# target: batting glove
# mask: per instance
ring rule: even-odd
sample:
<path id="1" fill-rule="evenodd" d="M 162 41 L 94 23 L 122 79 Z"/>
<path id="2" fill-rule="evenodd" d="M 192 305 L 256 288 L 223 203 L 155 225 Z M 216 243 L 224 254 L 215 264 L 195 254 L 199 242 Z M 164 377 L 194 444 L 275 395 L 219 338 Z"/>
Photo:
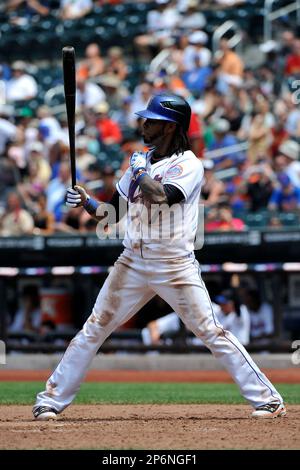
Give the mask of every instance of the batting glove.
<path id="1" fill-rule="evenodd" d="M 130 164 L 132 171 L 133 175 L 136 176 L 136 174 L 141 170 L 145 170 L 146 172 L 146 155 L 142 152 L 134 152 L 130 158 Z"/>
<path id="2" fill-rule="evenodd" d="M 77 185 L 73 188 L 71 187 L 67 188 L 66 199 L 66 206 L 74 208 L 79 207 L 84 205 L 90 198 L 90 196 L 88 195 L 83 187 Z"/>

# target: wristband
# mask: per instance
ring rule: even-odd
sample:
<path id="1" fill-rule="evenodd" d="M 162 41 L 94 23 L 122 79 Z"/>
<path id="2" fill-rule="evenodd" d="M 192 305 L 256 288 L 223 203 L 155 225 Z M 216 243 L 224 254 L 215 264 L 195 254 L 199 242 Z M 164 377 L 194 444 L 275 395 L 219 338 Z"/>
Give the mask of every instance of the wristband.
<path id="1" fill-rule="evenodd" d="M 88 197 L 88 198 L 85 202 L 83 206 L 86 211 L 92 216 L 96 214 L 97 209 L 99 205 L 99 203 L 94 199 L 90 197 Z"/>
<path id="2" fill-rule="evenodd" d="M 147 171 L 144 169 L 140 169 L 137 173 L 135 177 L 135 181 L 138 185 L 141 180 L 142 180 L 145 175 L 147 175 Z"/>

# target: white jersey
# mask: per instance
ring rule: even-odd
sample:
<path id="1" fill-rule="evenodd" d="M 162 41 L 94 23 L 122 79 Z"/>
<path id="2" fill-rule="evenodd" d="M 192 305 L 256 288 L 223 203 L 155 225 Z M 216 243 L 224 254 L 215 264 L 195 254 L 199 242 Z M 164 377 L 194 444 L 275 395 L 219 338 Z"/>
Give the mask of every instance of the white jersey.
<path id="1" fill-rule="evenodd" d="M 184 195 L 184 199 L 181 203 L 170 206 L 166 205 L 149 205 L 145 204 L 139 187 L 133 179 L 130 167 L 117 184 L 117 189 L 120 195 L 128 201 L 127 228 L 123 243 L 125 247 L 138 252 L 144 258 L 152 259 L 171 258 L 177 258 L 191 253 L 194 249 L 194 244 L 198 223 L 199 202 L 203 175 L 203 168 L 202 164 L 192 151 L 186 151 L 181 154 L 172 156 L 151 164 L 151 151 L 147 156 L 147 172 L 151 178 L 165 184 L 172 185 L 178 188 Z"/>
<path id="2" fill-rule="evenodd" d="M 251 321 L 251 337 L 255 339 L 265 335 L 271 335 L 274 333 L 273 310 L 270 304 L 266 303 L 263 303 L 257 312 L 249 310 Z"/>
<path id="3" fill-rule="evenodd" d="M 30 75 L 25 74 L 17 78 L 11 78 L 7 83 L 6 97 L 8 102 L 13 102 L 21 100 L 26 100 L 33 97 L 37 96 L 38 92 L 38 86 L 36 80 Z"/>
<path id="4" fill-rule="evenodd" d="M 245 345 L 249 344 L 250 338 L 250 317 L 248 309 L 245 305 L 240 305 L 240 316 L 237 315 L 236 312 L 232 312 L 226 315 L 222 312 L 221 308 L 217 314 L 218 319 L 224 328 L 234 334 L 237 339 L 241 342 L 241 344 Z"/>

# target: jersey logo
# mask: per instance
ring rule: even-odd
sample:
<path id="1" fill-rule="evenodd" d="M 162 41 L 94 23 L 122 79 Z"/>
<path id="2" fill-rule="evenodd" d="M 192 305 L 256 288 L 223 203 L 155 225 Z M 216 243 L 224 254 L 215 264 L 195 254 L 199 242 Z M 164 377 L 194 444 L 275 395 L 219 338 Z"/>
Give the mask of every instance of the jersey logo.
<path id="1" fill-rule="evenodd" d="M 155 175 L 155 177 L 153 179 L 156 181 L 161 182 L 162 180 L 162 176 L 160 175 Z"/>
<path id="2" fill-rule="evenodd" d="M 182 166 L 178 164 L 178 165 L 172 167 L 168 169 L 165 175 L 166 178 L 171 177 L 169 178 L 176 177 L 177 177 L 181 175 L 183 171 L 183 170 Z"/>

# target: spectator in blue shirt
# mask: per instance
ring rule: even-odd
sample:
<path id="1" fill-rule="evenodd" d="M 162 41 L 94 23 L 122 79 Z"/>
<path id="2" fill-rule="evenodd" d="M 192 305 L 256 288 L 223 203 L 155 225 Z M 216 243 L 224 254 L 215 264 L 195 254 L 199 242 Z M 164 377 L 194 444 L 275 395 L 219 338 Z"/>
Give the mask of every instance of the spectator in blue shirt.
<path id="1" fill-rule="evenodd" d="M 300 208 L 300 188 L 295 187 L 291 182 L 289 176 L 284 173 L 278 174 L 278 179 L 280 186 L 274 190 L 269 201 L 268 209 L 273 210 L 278 210 L 287 212 L 296 210 Z"/>
<path id="2" fill-rule="evenodd" d="M 239 144 L 236 137 L 230 134 L 230 124 L 228 120 L 222 118 L 216 120 L 213 124 L 214 137 L 208 149 L 209 151 L 217 150 Z M 239 159 L 241 152 L 235 152 L 227 154 L 221 155 L 218 157 L 214 158 L 215 170 L 225 169 L 234 166 L 237 160 Z"/>
<path id="3" fill-rule="evenodd" d="M 64 208 L 65 197 L 66 189 L 70 184 L 71 177 L 70 166 L 68 162 L 64 161 L 60 163 L 59 172 L 57 177 L 53 178 L 49 184 L 47 190 L 47 210 L 54 214 L 56 222 L 61 220 Z"/>
<path id="4" fill-rule="evenodd" d="M 199 56 L 194 56 L 194 62 L 192 70 L 187 71 L 183 73 L 182 77 L 184 82 L 186 86 L 192 93 L 196 93 L 200 94 L 203 93 L 207 85 L 212 74 L 212 68 L 208 66 L 204 66 L 201 64 Z"/>

